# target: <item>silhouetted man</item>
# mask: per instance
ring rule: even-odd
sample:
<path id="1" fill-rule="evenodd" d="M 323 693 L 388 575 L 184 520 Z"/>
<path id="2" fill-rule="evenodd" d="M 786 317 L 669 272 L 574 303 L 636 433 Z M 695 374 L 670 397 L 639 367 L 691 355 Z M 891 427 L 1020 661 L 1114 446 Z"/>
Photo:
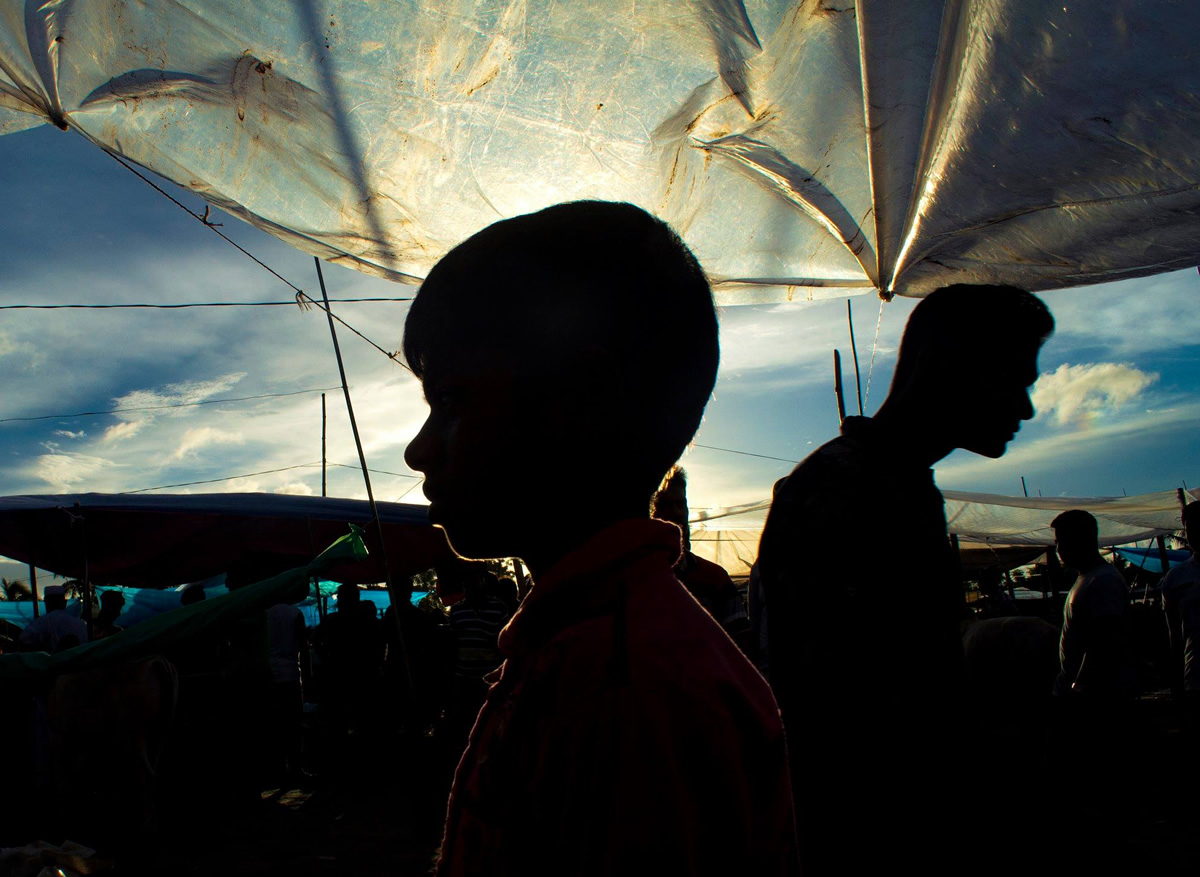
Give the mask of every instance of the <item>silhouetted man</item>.
<path id="1" fill-rule="evenodd" d="M 1162 607 L 1166 617 L 1174 663 L 1172 670 L 1173 688 L 1182 690 L 1185 706 L 1186 723 L 1192 733 L 1200 733 L 1200 501 L 1193 501 L 1182 510 L 1181 521 L 1192 556 L 1187 561 L 1171 568 L 1164 577 L 1161 585 Z"/>
<path id="2" fill-rule="evenodd" d="M 45 614 L 31 621 L 18 637 L 18 647 L 23 651 L 44 651 L 53 653 L 88 642 L 87 626 L 81 619 L 67 612 L 66 590 L 64 586 L 51 585 L 43 590 Z"/>
<path id="3" fill-rule="evenodd" d="M 1064 565 L 1077 571 L 1078 577 L 1066 596 L 1059 648 L 1061 670 L 1054 693 L 1092 698 L 1130 698 L 1136 693 L 1136 678 L 1129 645 L 1129 594 L 1125 579 L 1116 568 L 1104 561 L 1098 550 L 1098 527 L 1096 519 L 1085 510 L 1070 510 L 1059 515 L 1051 522 L 1058 554 Z"/>
<path id="4" fill-rule="evenodd" d="M 671 573 L 680 551 L 679 529 L 648 517 L 650 496 L 696 432 L 714 383 L 718 357 L 717 323 L 710 287 L 694 257 L 666 225 L 628 203 L 578 202 L 495 223 L 456 247 L 429 273 L 407 316 L 403 350 L 430 403 L 429 417 L 406 451 L 408 465 L 424 473 L 431 520 L 444 527 L 454 550 L 467 557 L 520 557 L 536 583 L 498 639 L 505 661 L 493 680 L 455 777 L 438 871 L 439 875 L 793 874 L 797 864 L 786 755 L 777 706 L 764 680 Z M 563 476 L 568 471 L 584 501 L 563 512 Z M 579 466 L 578 460 L 604 459 L 603 471 Z"/>
<path id="5" fill-rule="evenodd" d="M 1069 861 L 1081 873 L 1099 873 L 1101 867 L 1116 874 L 1125 869 L 1128 850 L 1121 832 L 1122 822 L 1114 817 L 1127 803 L 1125 775 L 1130 771 L 1123 761 L 1132 703 L 1136 692 L 1136 674 L 1131 652 L 1129 596 L 1124 575 L 1100 557 L 1097 520 L 1084 510 L 1069 510 L 1052 520 L 1057 552 L 1063 564 L 1079 573 L 1065 600 L 1059 650 L 1061 671 L 1055 684 L 1055 710 L 1050 749 L 1061 773 L 1060 831 L 1071 849 Z"/>
<path id="6" fill-rule="evenodd" d="M 719 565 L 694 554 L 691 549 L 686 473 L 682 467 L 675 466 L 668 474 L 653 499 L 651 513 L 654 518 L 672 523 L 679 527 L 682 536 L 683 550 L 674 570 L 676 576 L 693 596 L 720 625 L 749 658 L 754 654 L 750 633 L 750 625 L 745 605 L 727 571 Z"/>
<path id="7" fill-rule="evenodd" d="M 906 327 L 889 396 L 874 417 L 846 417 L 841 436 L 825 444 L 795 468 L 776 496 L 760 545 L 759 566 L 766 601 L 771 682 L 781 705 L 791 757 L 805 875 L 884 873 L 907 861 L 924 873 L 955 871 L 951 846 L 956 840 L 954 779 L 962 656 L 960 634 L 963 600 L 957 560 L 948 543 L 943 503 L 930 467 L 958 447 L 997 458 L 1033 410 L 1027 390 L 1037 378 L 1037 355 L 1054 322 L 1043 304 L 1029 293 L 1009 287 L 953 286 L 934 291 L 914 308 Z"/>

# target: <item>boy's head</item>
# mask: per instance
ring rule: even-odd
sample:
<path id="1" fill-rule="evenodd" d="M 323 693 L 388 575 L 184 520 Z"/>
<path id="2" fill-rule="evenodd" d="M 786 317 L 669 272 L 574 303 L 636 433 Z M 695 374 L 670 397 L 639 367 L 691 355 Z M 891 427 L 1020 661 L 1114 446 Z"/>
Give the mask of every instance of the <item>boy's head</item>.
<path id="1" fill-rule="evenodd" d="M 960 284 L 937 289 L 915 306 L 906 325 L 889 396 L 917 396 L 932 400 L 941 411 L 952 405 L 954 414 L 944 418 L 949 440 L 956 446 L 993 458 L 1001 456 L 1023 421 L 1035 414 L 1028 392 L 1038 375 L 1037 358 L 1041 346 L 1054 330 L 1054 320 L 1043 303 L 1029 292 L 1014 287 Z"/>
<path id="2" fill-rule="evenodd" d="M 645 509 L 654 490 L 696 432 L 715 381 L 718 358 L 717 323 L 709 285 L 695 258 L 670 228 L 641 209 L 623 203 L 575 202 L 495 223 L 456 247 L 434 267 L 413 303 L 406 322 L 403 350 L 430 403 L 430 416 L 405 454 L 410 466 L 425 473 L 432 520 L 444 525 L 455 548 L 466 556 L 509 556 L 521 550 L 511 539 L 560 503 L 567 479 L 578 481 L 580 457 L 604 462 L 585 489 L 588 503 Z"/>

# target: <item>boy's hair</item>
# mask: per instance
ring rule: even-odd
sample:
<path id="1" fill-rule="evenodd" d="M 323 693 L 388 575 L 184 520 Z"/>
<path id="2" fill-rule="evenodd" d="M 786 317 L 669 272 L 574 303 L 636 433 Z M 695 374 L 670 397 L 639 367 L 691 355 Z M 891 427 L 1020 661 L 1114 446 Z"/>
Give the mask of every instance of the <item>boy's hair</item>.
<path id="1" fill-rule="evenodd" d="M 501 352 L 528 388 L 548 386 L 570 373 L 570 366 L 598 348 L 611 356 L 611 380 L 624 409 L 611 411 L 610 421 L 620 435 L 612 457 L 648 496 L 694 436 L 715 382 L 719 355 L 716 314 L 708 281 L 692 253 L 669 226 L 637 207 L 626 203 L 579 201 L 496 222 L 455 247 L 432 269 L 411 307 L 405 325 L 403 353 L 414 374 L 423 380 L 432 363 L 447 362 L 471 349 Z"/>
<path id="2" fill-rule="evenodd" d="M 902 339 L 893 380 L 893 387 L 905 386 L 916 372 L 919 353 L 932 350 L 942 359 L 963 363 L 998 350 L 1035 353 L 1054 330 L 1054 320 L 1044 303 L 1029 292 L 1010 286 L 957 284 L 937 289 L 921 300 L 910 314 Z"/>
<path id="3" fill-rule="evenodd" d="M 1098 524 L 1096 518 L 1085 510 L 1073 509 L 1061 513 L 1051 521 L 1051 528 L 1056 531 L 1063 531 L 1083 536 L 1088 534 L 1095 542 L 1098 538 Z"/>

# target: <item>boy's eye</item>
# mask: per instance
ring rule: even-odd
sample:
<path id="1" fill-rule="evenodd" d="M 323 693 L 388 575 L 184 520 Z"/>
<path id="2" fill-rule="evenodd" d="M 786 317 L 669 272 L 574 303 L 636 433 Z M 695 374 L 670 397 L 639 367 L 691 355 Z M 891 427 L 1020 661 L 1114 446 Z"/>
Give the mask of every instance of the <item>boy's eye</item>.
<path id="1" fill-rule="evenodd" d="M 462 396 L 462 392 L 460 388 L 450 387 L 437 387 L 427 394 L 427 400 L 431 407 L 451 407 L 461 401 Z"/>

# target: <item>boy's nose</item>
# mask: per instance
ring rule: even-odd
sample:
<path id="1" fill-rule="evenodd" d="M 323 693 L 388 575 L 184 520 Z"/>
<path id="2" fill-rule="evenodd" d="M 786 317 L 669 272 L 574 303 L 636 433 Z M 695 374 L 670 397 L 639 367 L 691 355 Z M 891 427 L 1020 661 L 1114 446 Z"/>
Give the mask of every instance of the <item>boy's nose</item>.
<path id="1" fill-rule="evenodd" d="M 404 459 L 407 466 L 414 471 L 428 472 L 434 455 L 434 441 L 430 427 L 430 420 L 428 417 L 421 428 L 405 448 Z"/>

